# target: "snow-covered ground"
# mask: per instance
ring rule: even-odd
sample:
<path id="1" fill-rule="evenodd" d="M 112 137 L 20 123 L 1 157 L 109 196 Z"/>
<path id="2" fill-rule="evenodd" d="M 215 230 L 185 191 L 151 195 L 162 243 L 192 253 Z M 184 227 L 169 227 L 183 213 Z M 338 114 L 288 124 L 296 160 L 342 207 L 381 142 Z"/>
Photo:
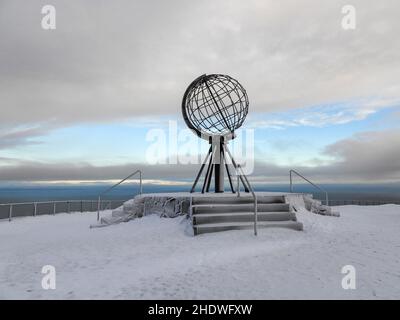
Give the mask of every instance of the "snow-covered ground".
<path id="1" fill-rule="evenodd" d="M 132 299 L 251 299 L 311 298 L 328 299 L 334 298 L 359 299 L 400 298 L 400 205 L 368 206 L 351 206 L 335 207 L 341 214 L 340 218 L 321 216 L 305 212 L 298 213 L 298 219 L 304 223 L 304 232 L 282 229 L 260 229 L 258 237 L 254 237 L 251 230 L 231 231 L 192 237 L 185 233 L 185 222 L 183 218 L 167 219 L 153 215 L 104 228 L 89 229 L 89 225 L 95 222 L 95 213 L 60 214 L 53 216 L 30 217 L 0 222 L 0 299 L 101 299 L 105 298 Z M 42 275 L 41 270 L 43 265 L 53 265 L 56 269 L 56 290 L 44 290 L 41 286 Z M 340 270 L 346 265 L 353 265 L 356 269 L 356 290 L 344 290 L 341 285 L 343 275 Z"/>

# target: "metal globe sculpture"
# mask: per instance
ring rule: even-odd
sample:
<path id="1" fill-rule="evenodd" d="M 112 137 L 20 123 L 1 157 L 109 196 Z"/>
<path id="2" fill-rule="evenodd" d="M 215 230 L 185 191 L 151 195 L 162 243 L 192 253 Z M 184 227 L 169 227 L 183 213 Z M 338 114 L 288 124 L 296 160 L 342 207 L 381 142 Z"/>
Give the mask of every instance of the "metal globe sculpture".
<path id="1" fill-rule="evenodd" d="M 226 171 L 232 192 L 235 192 L 227 160 L 229 156 L 236 171 L 238 166 L 227 148 L 227 142 L 235 137 L 235 130 L 241 127 L 247 115 L 249 106 L 249 101 L 246 91 L 238 81 L 227 75 L 217 74 L 206 75 L 204 74 L 196 79 L 189 85 L 184 94 L 182 102 L 182 112 L 186 125 L 200 137 L 208 140 L 211 145 L 206 158 L 202 164 L 190 192 L 194 192 L 197 184 L 207 163 L 208 165 L 202 188 L 202 193 L 209 192 L 212 176 L 214 171 L 215 192 L 224 192 L 224 168 Z M 241 180 L 246 192 L 249 192 L 249 188 L 241 175 L 239 180 Z"/>
<path id="2" fill-rule="evenodd" d="M 249 103 L 246 91 L 238 81 L 229 76 L 220 74 L 213 74 L 209 75 L 203 75 L 194 80 L 187 89 L 184 95 L 182 103 L 182 111 L 184 119 L 189 128 L 195 131 L 197 135 L 205 137 L 215 135 L 223 136 L 233 134 L 243 123 L 248 112 Z"/>

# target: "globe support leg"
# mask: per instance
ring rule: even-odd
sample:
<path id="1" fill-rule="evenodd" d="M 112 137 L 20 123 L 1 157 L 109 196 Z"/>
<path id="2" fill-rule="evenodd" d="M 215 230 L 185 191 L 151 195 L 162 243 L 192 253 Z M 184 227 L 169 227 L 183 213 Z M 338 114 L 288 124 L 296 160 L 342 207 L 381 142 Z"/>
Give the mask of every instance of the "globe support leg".
<path id="1" fill-rule="evenodd" d="M 219 143 L 215 145 L 216 149 L 216 153 L 217 157 L 216 157 L 214 165 L 215 169 L 214 179 L 215 187 L 215 192 L 218 193 L 223 193 L 224 191 L 224 167 L 225 169 L 224 160 L 224 154 L 223 142 L 220 141 Z"/>
<path id="2" fill-rule="evenodd" d="M 202 192 L 203 194 L 206 190 L 207 186 L 209 186 L 211 179 L 211 171 L 213 164 L 214 151 L 212 149 L 211 154 L 211 156 L 206 173 L 205 178 L 202 189 L 201 193 Z"/>
<path id="3" fill-rule="evenodd" d="M 202 164 L 194 182 L 190 191 L 191 193 L 195 192 L 195 189 L 200 178 L 203 172 L 206 165 L 207 165 L 207 169 L 205 175 L 204 181 L 202 187 L 201 193 L 209 192 L 211 185 L 211 181 L 214 177 L 214 187 L 216 193 L 220 193 L 224 192 L 224 171 L 226 170 L 227 175 L 230 186 L 232 193 L 236 192 L 234 187 L 231 174 L 229 168 L 230 163 L 236 169 L 238 167 L 227 147 L 222 140 L 218 142 L 211 145 L 209 149 L 206 157 Z M 246 183 L 242 176 L 238 176 L 244 187 L 245 192 L 249 192 L 249 188 Z M 228 162 L 229 158 L 231 162 Z"/>
<path id="4" fill-rule="evenodd" d="M 211 183 L 212 176 L 214 168 L 215 165 L 213 163 L 210 168 L 209 177 L 208 182 L 207 180 L 207 185 L 206 192 L 209 192 L 210 187 Z"/>
<path id="5" fill-rule="evenodd" d="M 203 162 L 199 171 L 194 182 L 190 191 L 190 193 L 193 193 L 200 177 L 204 169 L 206 162 L 207 164 L 208 159 L 210 156 L 212 151 L 212 147 L 210 146 L 208 153 L 204 161 Z"/>

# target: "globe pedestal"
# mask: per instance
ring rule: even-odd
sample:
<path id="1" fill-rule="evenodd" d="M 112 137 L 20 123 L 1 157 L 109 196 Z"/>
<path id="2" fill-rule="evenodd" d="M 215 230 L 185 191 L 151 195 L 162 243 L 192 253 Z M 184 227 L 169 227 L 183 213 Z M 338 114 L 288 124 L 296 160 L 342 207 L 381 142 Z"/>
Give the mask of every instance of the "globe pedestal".
<path id="1" fill-rule="evenodd" d="M 224 158 L 221 152 L 222 151 L 219 152 L 220 156 L 219 163 L 215 163 L 214 165 L 215 171 L 214 177 L 215 185 L 215 191 L 216 193 L 220 193 L 224 192 Z M 232 184 L 230 175 L 228 173 L 229 180 L 231 184 L 231 188 L 232 188 Z"/>
<path id="2" fill-rule="evenodd" d="M 216 136 L 210 138 L 210 147 L 207 155 L 201 166 L 190 191 L 191 193 L 195 192 L 196 187 L 198 182 L 201 177 L 205 167 L 207 167 L 201 191 L 201 193 L 210 192 L 211 182 L 214 174 L 214 191 L 217 193 L 223 193 L 225 184 L 225 173 L 226 171 L 231 192 L 234 193 L 237 191 L 234 187 L 233 177 L 229 168 L 229 164 L 233 166 L 235 175 L 236 177 L 238 164 L 237 165 L 227 146 L 227 141 L 225 141 L 224 137 Z M 239 175 L 240 180 L 244 186 L 245 192 L 249 192 L 249 189 L 243 177 Z"/>

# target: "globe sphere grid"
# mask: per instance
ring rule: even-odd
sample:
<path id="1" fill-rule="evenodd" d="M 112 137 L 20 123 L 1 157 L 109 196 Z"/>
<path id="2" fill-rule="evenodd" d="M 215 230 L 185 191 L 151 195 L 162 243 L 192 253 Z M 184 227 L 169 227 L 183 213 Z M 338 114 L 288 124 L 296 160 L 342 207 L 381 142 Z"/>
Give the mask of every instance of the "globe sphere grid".
<path id="1" fill-rule="evenodd" d="M 189 121 L 194 128 L 202 133 L 210 135 L 223 135 L 232 133 L 242 125 L 247 115 L 249 103 L 246 91 L 238 81 L 226 75 L 216 74 L 206 75 L 199 78 L 189 86 L 188 91 L 183 102 L 183 109 Z"/>

